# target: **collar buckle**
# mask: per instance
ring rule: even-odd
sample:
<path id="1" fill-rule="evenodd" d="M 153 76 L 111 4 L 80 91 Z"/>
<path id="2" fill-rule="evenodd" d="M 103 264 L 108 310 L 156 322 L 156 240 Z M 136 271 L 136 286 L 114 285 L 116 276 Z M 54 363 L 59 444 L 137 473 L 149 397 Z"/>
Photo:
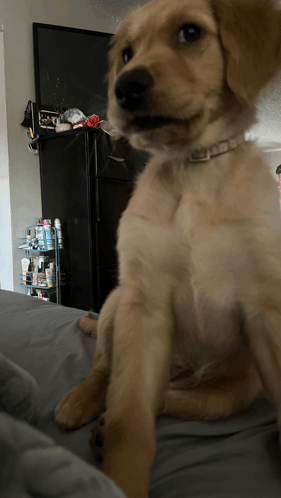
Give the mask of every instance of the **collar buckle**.
<path id="1" fill-rule="evenodd" d="M 192 153 L 190 157 L 189 158 L 189 162 L 194 163 L 202 162 L 206 162 L 210 160 L 211 156 L 211 152 L 210 149 L 205 149 L 205 156 L 197 158 L 192 156 L 194 155 Z"/>

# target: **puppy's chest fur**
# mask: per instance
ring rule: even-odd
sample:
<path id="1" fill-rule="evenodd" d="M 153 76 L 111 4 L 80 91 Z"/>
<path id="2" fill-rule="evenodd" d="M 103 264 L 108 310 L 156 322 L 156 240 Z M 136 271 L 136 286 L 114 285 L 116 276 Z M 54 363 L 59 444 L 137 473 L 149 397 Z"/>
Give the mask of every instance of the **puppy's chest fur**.
<path id="1" fill-rule="evenodd" d="M 192 170 L 182 167 L 175 176 L 167 165 L 162 168 L 153 167 L 152 163 L 138 179 L 135 192 L 121 220 L 119 231 L 118 246 L 120 269 L 120 283 L 126 283 L 127 277 L 132 278 L 142 287 L 147 297 L 153 301 L 155 297 L 164 300 L 166 296 L 161 297 L 161 289 L 169 289 L 169 304 L 172 304 L 175 330 L 171 371 L 171 378 L 175 377 L 182 371 L 189 372 L 195 383 L 197 378 L 208 378 L 209 371 L 220 370 L 222 361 L 230 354 L 239 347 L 239 320 L 233 319 L 239 293 L 239 275 L 246 266 L 249 258 L 240 233 L 245 230 L 233 210 L 224 203 L 224 194 L 220 193 L 217 179 L 211 178 L 208 184 L 207 172 L 200 168 Z"/>

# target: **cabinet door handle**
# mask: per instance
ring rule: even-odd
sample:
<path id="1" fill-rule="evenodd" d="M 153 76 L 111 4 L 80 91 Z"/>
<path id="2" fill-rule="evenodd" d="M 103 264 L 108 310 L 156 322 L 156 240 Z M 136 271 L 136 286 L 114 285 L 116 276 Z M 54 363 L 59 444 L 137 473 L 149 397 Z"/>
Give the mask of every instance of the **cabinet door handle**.
<path id="1" fill-rule="evenodd" d="M 109 158 L 116 162 L 124 162 L 125 160 L 125 158 L 114 157 L 109 155 L 108 158 Z"/>

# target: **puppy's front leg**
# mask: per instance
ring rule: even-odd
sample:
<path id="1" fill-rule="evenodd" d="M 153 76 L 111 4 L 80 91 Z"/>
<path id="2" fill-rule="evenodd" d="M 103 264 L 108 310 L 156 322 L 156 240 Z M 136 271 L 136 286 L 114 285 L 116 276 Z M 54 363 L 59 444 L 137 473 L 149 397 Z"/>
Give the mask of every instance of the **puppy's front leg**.
<path id="1" fill-rule="evenodd" d="M 107 408 L 104 418 L 103 437 L 104 437 L 102 470 L 115 481 L 129 498 L 148 498 L 149 478 L 156 450 L 155 423 L 156 415 L 163 402 L 163 394 L 168 385 L 172 338 L 172 323 L 168 299 L 157 302 L 156 296 L 152 303 L 141 290 L 136 287 L 124 287 L 120 293 L 122 297 L 118 309 L 115 321 L 114 334 L 112 374 L 106 402 Z"/>
<path id="2" fill-rule="evenodd" d="M 281 286 L 279 282 L 277 286 L 272 283 L 271 289 L 268 288 L 266 293 L 261 292 L 257 302 L 253 305 L 247 304 L 244 309 L 245 317 L 245 331 L 247 335 L 252 352 L 256 362 L 256 366 L 266 392 L 277 413 L 277 417 L 279 432 L 281 434 L 281 299 L 280 301 Z M 279 441 L 281 446 L 281 436 L 280 434 Z M 279 289 L 279 295 L 275 293 Z"/>

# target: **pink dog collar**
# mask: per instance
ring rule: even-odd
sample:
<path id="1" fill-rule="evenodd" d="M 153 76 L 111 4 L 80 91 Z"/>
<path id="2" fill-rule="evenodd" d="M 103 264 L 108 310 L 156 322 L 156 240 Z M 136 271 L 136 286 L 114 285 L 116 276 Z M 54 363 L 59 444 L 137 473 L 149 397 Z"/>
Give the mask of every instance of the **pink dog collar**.
<path id="1" fill-rule="evenodd" d="M 209 148 L 204 149 L 200 151 L 196 151 L 189 156 L 189 162 L 194 163 L 205 162 L 209 161 L 213 157 L 218 156 L 236 149 L 245 142 L 245 137 L 244 133 L 237 137 L 226 141 L 223 141 Z"/>

